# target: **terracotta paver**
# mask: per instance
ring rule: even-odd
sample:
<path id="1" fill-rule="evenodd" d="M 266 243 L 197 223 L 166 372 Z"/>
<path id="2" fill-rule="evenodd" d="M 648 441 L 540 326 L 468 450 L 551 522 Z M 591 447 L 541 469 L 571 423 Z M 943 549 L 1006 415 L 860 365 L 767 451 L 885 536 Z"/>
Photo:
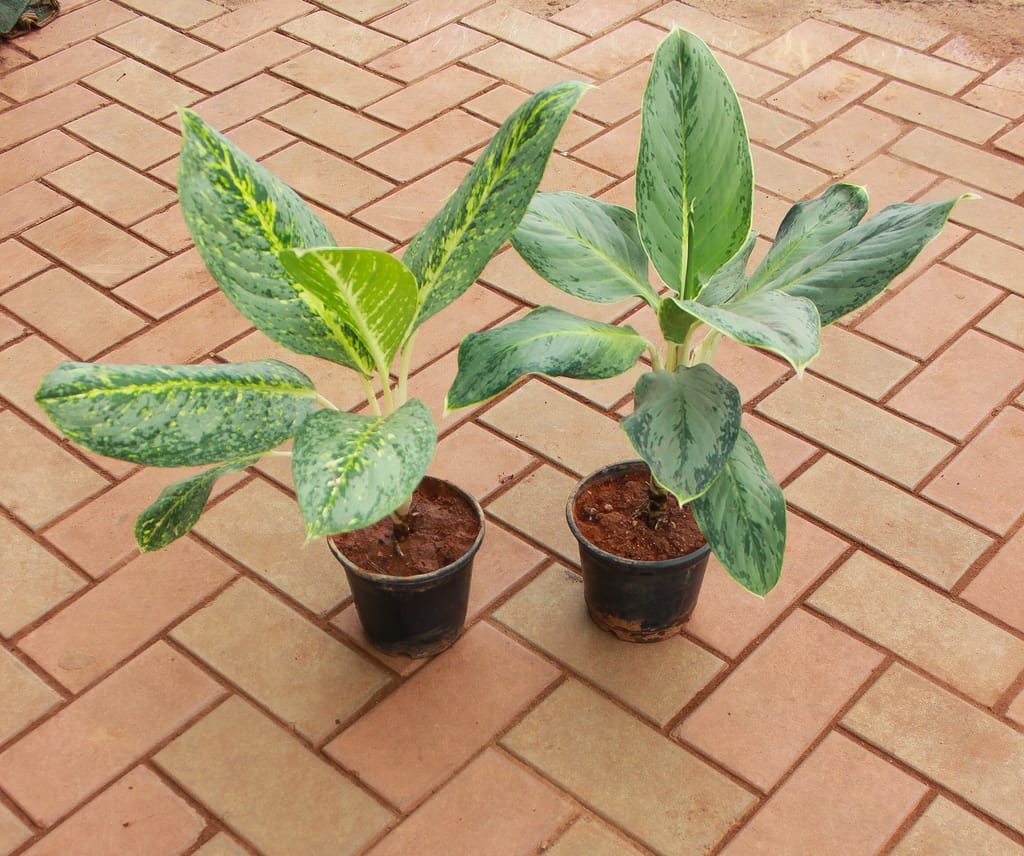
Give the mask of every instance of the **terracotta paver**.
<path id="1" fill-rule="evenodd" d="M 596 856 L 691 853 L 1022 854 L 1024 686 L 1024 470 L 1024 60 L 1014 53 L 1024 21 L 992 0 L 874 5 L 845 0 L 766 13 L 756 5 L 630 0 L 66 0 L 53 24 L 0 47 L 0 625 L 0 856 L 81 853 L 215 856 L 441 854 Z M 610 380 L 531 379 L 487 404 L 443 414 L 461 339 L 547 304 L 659 338 L 657 318 L 638 300 L 588 305 L 550 286 L 505 246 L 456 305 L 423 325 L 411 363 L 410 391 L 425 398 L 441 433 L 431 472 L 467 487 L 485 506 L 488 532 L 475 562 L 466 627 L 453 649 L 427 660 L 383 656 L 366 642 L 342 569 L 321 543 L 305 544 L 288 457 L 277 455 L 219 481 L 194 532 L 159 554 L 138 555 L 133 521 L 163 488 L 197 470 L 149 469 L 89 453 L 63 440 L 33 399 L 42 375 L 63 361 L 194 363 L 276 358 L 296 365 L 340 409 L 363 407 L 363 389 L 352 372 L 276 345 L 235 310 L 200 261 L 176 198 L 181 106 L 190 108 L 301 193 L 339 243 L 398 254 L 449 197 L 502 120 L 537 89 L 568 78 L 592 84 L 561 133 L 540 188 L 574 191 L 632 208 L 642 94 L 656 44 L 675 25 L 705 39 L 737 89 L 753 146 L 755 265 L 790 207 L 840 180 L 867 186 L 872 216 L 889 204 L 971 194 L 885 297 L 822 332 L 823 351 L 799 382 L 782 359 L 725 341 L 714 363 L 740 390 L 746 426 L 786 493 L 788 540 L 781 582 L 763 599 L 744 592 L 712 556 L 697 609 L 678 636 L 650 646 L 620 643 L 588 622 L 563 506 L 579 475 L 634 454 L 620 427 L 642 366 Z M 975 37 L 991 12 L 1001 37 Z"/>

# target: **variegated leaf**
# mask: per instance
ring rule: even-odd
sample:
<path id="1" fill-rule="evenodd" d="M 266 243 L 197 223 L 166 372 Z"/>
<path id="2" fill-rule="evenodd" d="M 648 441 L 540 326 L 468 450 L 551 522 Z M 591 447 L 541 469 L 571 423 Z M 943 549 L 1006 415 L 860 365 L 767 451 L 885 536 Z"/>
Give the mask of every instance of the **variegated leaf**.
<path id="1" fill-rule="evenodd" d="M 410 332 L 418 310 L 418 292 L 415 278 L 403 263 L 382 251 L 367 249 L 322 248 L 302 250 L 283 250 L 278 255 L 284 268 L 299 288 L 311 295 L 334 335 L 346 343 L 346 349 L 360 360 L 360 371 L 369 376 L 375 368 L 385 376 L 394 357 Z"/>
<path id="2" fill-rule="evenodd" d="M 753 170 L 745 124 L 736 94 L 720 65 L 705 44 L 694 34 L 676 29 L 657 48 L 643 99 L 641 132 L 636 174 L 636 201 L 639 231 L 650 258 L 662 279 L 682 297 L 693 298 L 716 271 L 731 258 L 747 238 L 752 218 Z"/>
<path id="3" fill-rule="evenodd" d="M 191 111 L 181 109 L 182 143 L 178 169 L 178 192 L 183 216 L 207 269 L 240 312 L 272 339 L 297 353 L 316 355 L 356 369 L 353 359 L 317 313 L 311 310 L 277 260 L 276 252 L 293 247 L 331 246 L 335 243 L 327 228 L 299 196 Z"/>
<path id="4" fill-rule="evenodd" d="M 690 332 L 699 322 L 697 318 L 682 307 L 679 301 L 664 297 L 658 306 L 657 315 L 660 331 L 666 341 L 675 344 L 684 344 Z"/>
<path id="5" fill-rule="evenodd" d="M 680 307 L 739 343 L 775 353 L 786 359 L 799 373 L 818 353 L 820 346 L 820 328 L 818 312 L 814 304 L 809 300 L 777 291 L 762 291 L 721 306 L 707 306 L 699 301 L 679 301 L 671 297 Z"/>
<path id="6" fill-rule="evenodd" d="M 416 276 L 421 292 L 417 326 L 456 299 L 476 280 L 489 260 L 516 229 L 542 177 L 555 141 L 571 111 L 585 90 L 585 84 L 570 81 L 553 85 L 532 96 L 505 121 L 455 192 L 440 211 L 413 239 L 403 259 Z"/>
<path id="7" fill-rule="evenodd" d="M 446 399 L 446 408 L 455 409 L 486 400 L 500 393 L 527 374 L 540 374 L 585 379 L 596 379 L 613 377 L 629 369 L 648 346 L 647 341 L 628 326 L 620 327 L 578 317 L 552 307 L 542 307 L 532 311 L 521 319 L 491 330 L 470 334 L 463 339 L 459 349 L 459 370 Z"/>
<path id="8" fill-rule="evenodd" d="M 222 462 L 268 451 L 293 436 L 297 427 L 317 406 L 313 383 L 300 371 L 274 359 L 233 364 L 173 366 L 65 363 L 48 373 L 36 394 L 36 400 L 61 432 L 87 449 L 107 456 L 153 466 L 191 466 Z"/>
<path id="9" fill-rule="evenodd" d="M 634 393 L 634 412 L 622 420 L 621 425 L 638 453 L 648 465 L 658 483 L 668 490 L 683 504 L 703 494 L 714 480 L 729 456 L 740 430 L 741 402 L 737 388 L 709 365 L 703 364 L 691 367 L 679 367 L 675 372 L 655 371 L 646 373 L 638 379 Z"/>
<path id="10" fill-rule="evenodd" d="M 742 428 L 734 447 L 720 473 L 706 493 L 693 501 L 692 506 L 697 522 L 716 556 L 732 577 L 751 592 L 764 596 L 776 585 L 782 570 L 787 525 L 785 500 L 781 489 L 769 472 L 753 438 Z"/>
<path id="11" fill-rule="evenodd" d="M 743 291 L 747 284 L 746 269 L 751 254 L 756 243 L 757 233 L 751 231 L 746 241 L 733 257 L 715 273 L 701 290 L 696 300 L 708 306 L 721 305 L 733 299 Z"/>
<path id="12" fill-rule="evenodd" d="M 141 552 L 148 552 L 161 549 L 189 532 L 202 514 L 214 484 L 220 476 L 242 470 L 259 460 L 258 455 L 226 463 L 169 486 L 163 490 L 157 499 L 138 516 L 135 526 L 135 538 Z"/>
<path id="13" fill-rule="evenodd" d="M 538 274 L 563 291 L 591 302 L 608 303 L 639 297 L 656 309 L 660 298 L 647 280 L 648 260 L 637 231 L 635 214 L 629 209 L 570 192 L 536 193 L 511 241 L 522 257 Z"/>
<path id="14" fill-rule="evenodd" d="M 366 527 L 388 515 L 409 498 L 425 474 L 436 448 L 436 426 L 426 406 L 417 399 L 411 399 L 388 416 L 376 417 L 323 409 L 305 421 L 297 433 L 293 450 L 293 474 L 298 502 L 306 527 L 307 539 Z"/>

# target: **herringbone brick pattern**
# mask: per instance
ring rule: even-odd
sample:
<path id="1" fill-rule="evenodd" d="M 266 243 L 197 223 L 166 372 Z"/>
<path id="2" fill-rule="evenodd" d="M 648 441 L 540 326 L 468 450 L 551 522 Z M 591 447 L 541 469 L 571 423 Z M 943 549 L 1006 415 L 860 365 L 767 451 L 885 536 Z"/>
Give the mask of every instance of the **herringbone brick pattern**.
<path id="1" fill-rule="evenodd" d="M 591 0 L 519 7 L 491 0 L 68 0 L 55 24 L 0 49 L 0 854 L 498 856 L 518 854 L 1024 854 L 1024 64 L 893 9 L 856 9 L 767 33 L 676 2 Z M 738 379 L 751 429 L 788 494 L 791 536 L 783 582 L 763 602 L 742 592 L 713 561 L 697 612 L 682 635 L 649 647 L 620 644 L 588 623 L 561 508 L 578 476 L 630 452 L 614 423 L 628 409 L 633 376 L 592 383 L 532 379 L 492 404 L 446 417 L 435 469 L 482 498 L 490 529 L 477 565 L 467 631 L 454 648 L 428 662 L 381 657 L 365 646 L 341 571 L 320 543 L 304 549 L 287 470 L 275 461 L 222 481 L 195 532 L 162 553 L 139 556 L 130 535 L 135 514 L 178 476 L 83 454 L 56 435 L 31 398 L 42 374 L 64 359 L 193 363 L 288 355 L 251 329 L 216 288 L 191 245 L 175 201 L 176 106 L 189 105 L 307 197 L 342 243 L 399 250 L 456 185 L 497 125 L 530 91 L 568 77 L 595 82 L 566 128 L 543 185 L 630 203 L 641 91 L 652 49 L 674 23 L 696 30 L 715 49 L 742 97 L 756 154 L 756 228 L 769 236 L 789 205 L 843 177 L 868 186 L 874 205 L 978 192 L 887 297 L 825 335 L 824 353 L 801 381 L 770 355 L 723 348 L 723 371 Z M 539 303 L 567 304 L 506 250 L 458 306 L 430 321 L 411 383 L 439 418 L 459 339 Z M 312 358 L 294 359 L 338 404 L 357 405 L 359 386 Z M 595 316 L 652 329 L 635 305 L 596 306 Z"/>

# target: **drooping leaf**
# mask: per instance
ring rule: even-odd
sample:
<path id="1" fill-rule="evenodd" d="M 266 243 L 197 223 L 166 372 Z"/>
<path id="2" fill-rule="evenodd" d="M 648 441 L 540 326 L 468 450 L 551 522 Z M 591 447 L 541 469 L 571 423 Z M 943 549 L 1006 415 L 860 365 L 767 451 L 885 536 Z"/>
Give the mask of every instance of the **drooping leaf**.
<path id="1" fill-rule="evenodd" d="M 541 276 L 563 291 L 589 301 L 605 304 L 639 296 L 655 309 L 660 299 L 647 279 L 648 260 L 637 231 L 635 214 L 629 209 L 570 192 L 536 193 L 512 239 L 512 244 L 527 263 Z"/>
<path id="2" fill-rule="evenodd" d="M 141 552 L 148 552 L 161 549 L 189 532 L 202 514 L 214 484 L 220 476 L 244 469 L 259 460 L 258 455 L 223 464 L 165 488 L 156 500 L 138 516 L 135 526 L 135 538 Z"/>
<path id="3" fill-rule="evenodd" d="M 320 248 L 303 250 L 283 250 L 278 254 L 285 271 L 324 308 L 324 320 L 335 336 L 346 342 L 347 350 L 356 357 L 362 357 L 360 368 L 365 376 L 371 374 L 375 367 L 385 375 L 395 355 L 412 329 L 418 307 L 418 293 L 415 277 L 402 262 L 382 251 L 367 249 Z"/>
<path id="4" fill-rule="evenodd" d="M 639 231 L 652 262 L 662 279 L 682 297 L 693 298 L 716 271 L 731 258 L 747 239 L 752 217 L 753 171 L 745 124 L 736 94 L 720 65 L 703 42 L 691 33 L 675 29 L 658 47 L 643 98 L 641 134 L 636 174 L 636 201 Z"/>
<path id="5" fill-rule="evenodd" d="M 741 402 L 737 388 L 709 365 L 703 364 L 690 367 L 680 367 L 673 372 L 655 371 L 646 373 L 638 379 L 634 392 L 634 412 L 622 420 L 622 426 L 637 452 L 649 466 L 657 482 L 672 493 L 683 504 L 704 493 L 714 480 L 729 456 L 740 430 Z"/>
<path id="6" fill-rule="evenodd" d="M 820 347 L 820 328 L 818 312 L 811 300 L 777 291 L 762 291 L 721 306 L 708 306 L 699 301 L 679 301 L 671 297 L 680 307 L 735 341 L 780 355 L 784 358 L 799 372 L 817 355 Z"/>
<path id="7" fill-rule="evenodd" d="M 296 352 L 318 356 L 356 369 L 353 359 L 295 287 L 276 258 L 277 251 L 297 247 L 329 246 L 335 243 L 328 229 L 298 195 L 191 111 L 181 109 L 182 143 L 178 171 L 178 192 L 183 216 L 207 269 L 240 312 L 273 340 Z"/>
<path id="8" fill-rule="evenodd" d="M 775 586 L 781 574 L 787 529 L 785 500 L 781 489 L 770 474 L 753 439 L 745 430 L 741 429 L 738 439 L 720 473 L 706 493 L 693 501 L 692 506 L 697 522 L 716 556 L 732 577 L 751 592 L 763 596 Z"/>
<path id="9" fill-rule="evenodd" d="M 298 426 L 317 406 L 314 385 L 302 372 L 275 359 L 224 365 L 196 365 L 178 366 L 63 363 L 43 379 L 35 398 L 54 424 L 73 441 L 102 455 L 153 466 L 191 466 L 218 463 L 268 451 L 292 436 Z"/>
<path id="10" fill-rule="evenodd" d="M 366 527 L 388 515 L 409 498 L 425 474 L 436 448 L 436 426 L 426 406 L 417 399 L 411 399 L 388 416 L 376 417 L 323 409 L 305 421 L 297 433 L 293 450 L 293 474 L 298 502 L 306 527 L 307 539 Z"/>
<path id="11" fill-rule="evenodd" d="M 699 293 L 697 300 L 705 305 L 714 306 L 726 303 L 740 294 L 747 285 L 746 270 L 747 264 L 756 242 L 758 233 L 751 231 L 746 241 L 732 258 L 715 272 Z"/>
<path id="12" fill-rule="evenodd" d="M 835 184 L 828 188 L 820 197 L 793 205 L 780 225 L 769 252 L 751 276 L 747 290 L 754 291 L 773 279 L 783 270 L 794 265 L 858 224 L 868 210 L 868 196 L 863 188 L 848 184 Z"/>
<path id="13" fill-rule="evenodd" d="M 519 320 L 494 329 L 466 336 L 460 345 L 458 373 L 446 398 L 446 408 L 455 409 L 484 401 L 500 393 L 527 374 L 540 374 L 585 379 L 596 379 L 613 377 L 629 369 L 648 346 L 647 341 L 630 327 L 619 327 L 578 317 L 553 307 L 539 307 Z"/>
<path id="14" fill-rule="evenodd" d="M 889 206 L 875 216 L 833 239 L 796 263 L 779 271 L 761 289 L 775 289 L 811 300 L 818 309 L 823 327 L 862 306 L 881 293 L 895 277 L 909 266 L 927 243 L 941 231 L 957 198 L 933 203 L 903 203 Z"/>
<path id="15" fill-rule="evenodd" d="M 436 216 L 413 239 L 403 259 L 419 282 L 421 306 L 417 320 L 417 326 L 453 301 L 473 283 L 491 258 L 516 229 L 542 177 L 555 141 L 571 111 L 585 90 L 585 84 L 565 81 L 542 90 L 530 98 L 505 121 L 455 192 Z"/>

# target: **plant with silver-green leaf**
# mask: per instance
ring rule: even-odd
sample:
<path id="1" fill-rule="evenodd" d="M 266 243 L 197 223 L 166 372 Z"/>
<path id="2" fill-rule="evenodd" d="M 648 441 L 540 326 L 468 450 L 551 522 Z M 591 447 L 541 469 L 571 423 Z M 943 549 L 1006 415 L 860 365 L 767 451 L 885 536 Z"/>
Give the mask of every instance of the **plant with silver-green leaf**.
<path id="1" fill-rule="evenodd" d="M 511 242 L 531 267 L 558 288 L 577 297 L 601 303 L 640 298 L 655 312 L 663 341 L 652 344 L 633 329 L 588 320 L 551 307 L 540 307 L 513 323 L 465 338 L 459 349 L 459 371 L 445 402 L 452 409 L 487 400 L 530 373 L 585 379 L 608 378 L 629 370 L 646 351 L 652 368 L 635 383 L 633 411 L 620 424 L 653 476 L 648 519 L 655 523 L 668 493 L 689 504 L 712 550 L 731 575 L 752 593 L 766 594 L 780 577 L 786 536 L 785 500 L 749 433 L 741 427 L 741 399 L 736 387 L 710 365 L 723 336 L 785 358 L 799 374 L 818 353 L 820 329 L 876 298 L 942 228 L 955 201 L 893 205 L 861 223 L 869 205 L 863 188 L 841 183 L 788 211 L 764 260 L 748 276 L 747 271 L 756 236 L 751 232 L 753 173 L 749 143 L 738 99 L 725 73 L 704 43 L 691 33 L 675 29 L 657 49 L 644 95 L 635 187 L 636 211 L 570 193 L 537 193 Z M 668 290 L 648 282 L 649 260 Z"/>
<path id="2" fill-rule="evenodd" d="M 336 247 L 328 229 L 300 197 L 190 111 L 181 110 L 183 139 L 177 178 L 182 213 L 205 265 L 234 305 L 271 339 L 297 353 L 315 356 L 354 371 L 364 387 L 370 412 L 365 415 L 339 411 L 300 370 L 273 359 L 234 364 L 161 366 L 64 363 L 45 376 L 35 398 L 50 418 L 69 438 L 96 453 L 151 466 L 214 466 L 168 488 L 136 520 L 136 540 L 143 551 L 159 549 L 189 531 L 201 515 L 217 477 L 246 468 L 265 455 L 291 455 L 296 494 L 308 538 L 363 528 L 391 514 L 399 531 L 407 525 L 411 496 L 426 472 L 436 447 L 436 426 L 425 404 L 408 396 L 408 378 L 416 333 L 425 321 L 464 293 L 515 229 L 539 183 L 560 130 L 585 88 L 569 81 L 547 88 L 527 100 L 501 127 L 438 214 L 415 236 L 401 260 L 378 250 Z M 392 389 L 389 371 L 397 363 L 397 382 Z M 294 437 L 292 452 L 275 450 Z"/>

